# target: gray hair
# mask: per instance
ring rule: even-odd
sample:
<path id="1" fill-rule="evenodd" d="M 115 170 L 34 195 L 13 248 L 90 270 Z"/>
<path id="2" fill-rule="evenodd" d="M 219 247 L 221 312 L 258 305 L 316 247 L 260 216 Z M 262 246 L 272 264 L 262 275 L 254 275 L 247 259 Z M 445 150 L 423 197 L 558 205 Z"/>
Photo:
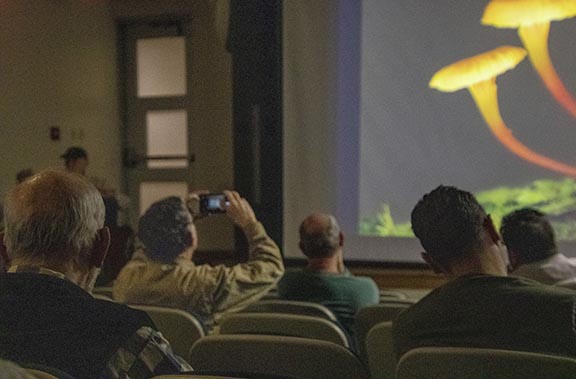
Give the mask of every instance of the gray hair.
<path id="1" fill-rule="evenodd" d="M 329 257 L 333 255 L 340 244 L 340 228 L 334 216 L 327 214 L 314 214 L 307 217 L 302 223 L 299 230 L 300 236 L 300 247 L 302 251 L 307 257 L 312 258 Z"/>
<path id="2" fill-rule="evenodd" d="M 29 262 L 56 265 L 60 265 L 72 262 L 77 265 L 84 264 L 88 258 L 87 253 L 92 246 L 99 230 L 103 227 L 105 211 L 101 195 L 91 183 L 80 175 L 57 171 L 49 170 L 40 173 L 13 188 L 6 197 L 5 206 L 5 243 L 11 259 L 17 258 Z"/>

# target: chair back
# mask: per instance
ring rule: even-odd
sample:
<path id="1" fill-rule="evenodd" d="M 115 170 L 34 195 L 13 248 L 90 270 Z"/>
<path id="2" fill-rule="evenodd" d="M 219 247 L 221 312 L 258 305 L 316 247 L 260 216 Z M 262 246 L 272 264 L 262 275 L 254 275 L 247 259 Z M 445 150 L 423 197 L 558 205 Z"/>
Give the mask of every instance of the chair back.
<path id="1" fill-rule="evenodd" d="M 492 349 L 449 347 L 422 347 L 410 351 L 402 356 L 398 364 L 396 375 L 397 379 L 413 379 L 426 378 L 449 379 L 475 379 L 494 378 L 523 379 L 527 378 L 534 379 L 567 379 L 576 377 L 576 359 L 564 357 L 534 353 Z"/>
<path id="2" fill-rule="evenodd" d="M 286 300 L 262 300 L 251 304 L 244 308 L 241 312 L 256 313 L 284 313 L 320 317 L 334 322 L 338 322 L 337 318 L 331 310 L 321 304 L 309 302 Z"/>
<path id="3" fill-rule="evenodd" d="M 105 295 L 99 294 L 95 294 L 93 293 L 92 295 L 95 299 L 104 300 L 112 302 L 114 301 L 113 299 Z"/>
<path id="4" fill-rule="evenodd" d="M 23 363 L 20 365 L 24 371 L 33 378 L 38 379 L 74 379 L 74 377 L 59 369 L 52 367 L 40 364 L 30 363 Z M 0 378 L 4 378 L 1 374 Z"/>
<path id="5" fill-rule="evenodd" d="M 344 331 L 337 325 L 334 322 L 318 317 L 278 313 L 246 313 L 233 313 L 225 315 L 220 322 L 220 334 L 251 334 L 278 335 L 309 338 L 331 342 L 346 347 L 350 347 L 348 339 Z"/>
<path id="6" fill-rule="evenodd" d="M 260 373 L 232 372 L 225 372 L 220 370 L 216 371 L 208 370 L 209 371 L 204 370 L 202 371 L 198 371 L 176 374 L 161 375 L 152 377 L 151 379 L 300 379 L 295 377 L 289 376 L 269 374 Z"/>
<path id="7" fill-rule="evenodd" d="M 113 299 L 113 293 L 112 287 L 101 286 L 97 286 L 93 288 L 92 293 L 94 295 L 100 295 L 105 296 L 111 299 Z"/>
<path id="8" fill-rule="evenodd" d="M 205 336 L 205 331 L 201 322 L 194 316 L 189 313 L 179 309 L 129 304 L 130 307 L 146 312 L 150 317 L 158 329 L 170 343 L 173 351 L 177 355 L 183 358 L 187 357 L 191 347 L 197 340 Z"/>
<path id="9" fill-rule="evenodd" d="M 39 379 L 59 379 L 59 377 L 47 372 L 35 369 L 25 369 L 26 373 L 30 375 L 32 378 Z"/>
<path id="10" fill-rule="evenodd" d="M 381 289 L 379 292 L 380 302 L 382 302 L 391 299 L 408 299 L 408 296 L 404 293 L 400 291 L 394 290 L 388 290 Z"/>
<path id="11" fill-rule="evenodd" d="M 366 352 L 366 339 L 369 331 L 376 325 L 385 321 L 394 321 L 399 314 L 413 303 L 407 302 L 403 303 L 397 302 L 388 302 L 370 306 L 364 307 L 359 310 L 356 315 L 355 326 L 355 334 L 357 350 L 363 362 L 367 363 Z"/>
<path id="12" fill-rule="evenodd" d="M 393 347 L 392 332 L 392 321 L 385 321 L 376 325 L 369 331 L 365 342 L 366 362 L 369 368 L 371 378 L 386 379 L 394 379 L 397 361 Z"/>
<path id="13" fill-rule="evenodd" d="M 281 336 L 257 335 L 210 335 L 199 340 L 195 343 L 190 352 L 190 363 L 196 370 L 220 370 L 242 372 L 258 372 L 268 374 L 289 376 L 304 379 L 335 379 L 342 378 L 367 379 L 368 375 L 362 363 L 351 351 L 339 345 L 324 341 L 305 338 Z"/>

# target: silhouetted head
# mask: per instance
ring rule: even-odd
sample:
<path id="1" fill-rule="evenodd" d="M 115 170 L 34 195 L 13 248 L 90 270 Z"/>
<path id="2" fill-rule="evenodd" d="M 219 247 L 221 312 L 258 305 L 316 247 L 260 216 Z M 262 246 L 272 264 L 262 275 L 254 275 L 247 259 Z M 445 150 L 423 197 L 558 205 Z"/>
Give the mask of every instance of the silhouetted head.
<path id="1" fill-rule="evenodd" d="M 342 247 L 343 237 L 338 224 L 334 216 L 328 214 L 318 213 L 314 213 L 309 216 L 301 223 L 299 231 L 300 237 L 299 246 L 304 255 L 310 258 L 325 258 L 334 256 Z"/>
<path id="2" fill-rule="evenodd" d="M 484 260 L 489 256 L 480 254 L 488 246 L 497 248 L 497 255 L 502 255 L 501 239 L 485 211 L 472 194 L 454 187 L 446 186 L 440 186 L 424 196 L 417 204 L 411 213 L 412 229 L 424 248 L 423 258 L 437 271 L 450 271 L 445 269 L 457 263 L 465 263 L 468 267 L 484 265 L 479 263 L 478 259 Z M 500 256 L 494 266 L 498 272 L 505 271 L 506 262 Z M 500 266 L 504 263 L 504 269 Z"/>
<path id="3" fill-rule="evenodd" d="M 509 252 L 513 269 L 517 268 L 520 265 L 539 261 L 547 258 L 557 253 L 554 231 L 550 223 L 544 214 L 536 209 L 528 208 L 524 208 L 519 210 L 512 212 L 503 218 L 500 230 L 501 234 Z"/>
<path id="4" fill-rule="evenodd" d="M 65 273 L 75 272 L 84 275 L 91 269 L 100 267 L 107 251 L 109 240 L 108 230 L 103 227 L 105 210 L 101 195 L 91 183 L 80 175 L 50 170 L 35 175 L 16 186 L 8 193 L 5 203 L 5 233 L 4 240 L 9 257 L 16 264 L 22 265 L 41 266 Z"/>
<path id="5" fill-rule="evenodd" d="M 196 233 L 191 214 L 181 199 L 173 196 L 154 203 L 150 207 L 140 219 L 138 229 L 138 236 L 144 245 L 147 256 L 154 261 L 164 263 L 169 263 L 189 248 L 195 249 L 196 245 Z"/>
<path id="6" fill-rule="evenodd" d="M 34 175 L 33 170 L 30 168 L 26 168 L 28 169 L 23 169 L 17 172 L 16 176 L 16 180 L 17 184 L 21 183 L 25 180 Z"/>
<path id="7" fill-rule="evenodd" d="M 65 165 L 67 171 L 76 173 L 82 175 L 86 175 L 86 171 L 88 164 L 88 156 L 86 150 L 80 147 L 71 147 L 66 150 L 66 152 L 60 156 L 64 159 Z"/>

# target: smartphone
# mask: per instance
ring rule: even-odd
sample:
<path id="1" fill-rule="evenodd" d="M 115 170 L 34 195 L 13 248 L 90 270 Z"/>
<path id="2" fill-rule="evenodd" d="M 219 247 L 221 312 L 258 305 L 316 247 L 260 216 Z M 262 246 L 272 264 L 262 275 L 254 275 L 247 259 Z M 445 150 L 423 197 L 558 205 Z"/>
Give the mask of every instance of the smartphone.
<path id="1" fill-rule="evenodd" d="M 199 195 L 199 209 L 201 214 L 226 213 L 226 208 L 229 203 L 225 195 L 221 193 L 216 194 L 207 194 Z"/>

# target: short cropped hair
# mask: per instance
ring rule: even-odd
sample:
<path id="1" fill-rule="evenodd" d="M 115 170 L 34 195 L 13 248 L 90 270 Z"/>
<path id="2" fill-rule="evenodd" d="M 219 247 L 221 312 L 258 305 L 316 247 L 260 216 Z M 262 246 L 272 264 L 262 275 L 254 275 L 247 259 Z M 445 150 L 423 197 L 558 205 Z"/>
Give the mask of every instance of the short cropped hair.
<path id="1" fill-rule="evenodd" d="M 529 263 L 539 261 L 547 258 L 557 253 L 554 230 L 544 213 L 532 208 L 524 208 L 510 213 L 503 218 L 500 231 L 502 235 L 504 242 L 510 250 L 513 250 L 519 257 L 522 263 Z"/>
<path id="2" fill-rule="evenodd" d="M 472 193 L 467 192 L 451 186 L 439 186 L 431 192 L 425 195 L 416 205 L 411 214 L 412 229 L 427 253 L 440 262 L 448 263 L 481 247 L 483 227 L 486 216 L 485 212 Z"/>
<path id="3" fill-rule="evenodd" d="M 138 229 L 138 236 L 145 247 L 145 253 L 151 260 L 162 263 L 169 263 L 191 246 L 192 242 L 189 226 L 193 223 L 192 216 L 181 199 L 173 196 L 154 203 L 150 207 L 140 219 Z"/>
<path id="4" fill-rule="evenodd" d="M 5 202 L 5 243 L 11 260 L 17 258 L 30 262 L 45 264 L 61 265 L 72 262 L 78 265 L 86 264 L 89 258 L 88 253 L 93 244 L 99 230 L 103 227 L 105 212 L 103 201 L 99 192 L 91 183 L 80 175 L 58 171 L 48 170 L 33 176 L 15 187 L 7 194 Z"/>
<path id="5" fill-rule="evenodd" d="M 330 215 L 319 215 L 315 216 L 310 216 L 301 223 L 299 231 L 300 237 L 300 247 L 304 255 L 310 258 L 323 258 L 333 256 L 340 244 L 340 228 L 334 216 Z M 309 225 L 309 220 L 313 217 L 320 217 L 325 217 L 324 222 Z"/>

